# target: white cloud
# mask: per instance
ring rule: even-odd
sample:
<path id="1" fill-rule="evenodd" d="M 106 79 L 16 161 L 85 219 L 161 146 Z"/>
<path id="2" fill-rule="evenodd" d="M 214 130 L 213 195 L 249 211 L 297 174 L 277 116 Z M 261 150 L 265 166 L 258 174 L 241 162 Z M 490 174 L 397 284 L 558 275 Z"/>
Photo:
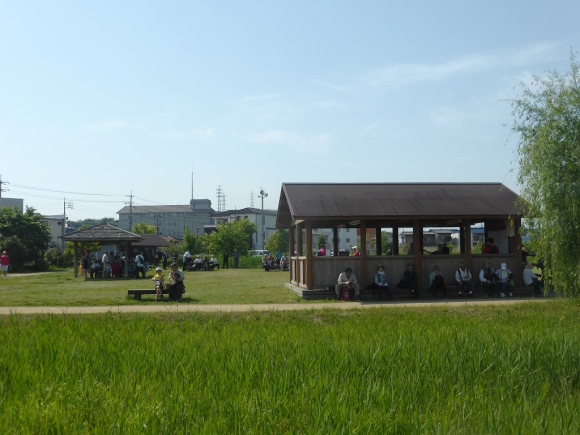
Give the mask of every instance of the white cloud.
<path id="1" fill-rule="evenodd" d="M 343 85 L 338 85 L 334 83 L 328 81 L 322 80 L 313 80 L 312 83 L 329 89 L 346 93 L 351 94 L 357 94 L 356 89 L 354 86 L 350 85 L 351 86 Z"/>
<path id="2" fill-rule="evenodd" d="M 326 133 L 307 137 L 292 131 L 286 130 L 275 130 L 266 132 L 243 135 L 235 133 L 231 134 L 235 137 L 243 138 L 249 142 L 263 145 L 278 146 L 286 146 L 293 150 L 309 154 L 323 154 L 330 151 L 330 133 Z"/>
<path id="3" fill-rule="evenodd" d="M 195 139 L 210 138 L 215 135 L 215 130 L 211 128 L 205 128 L 207 129 L 195 130 L 191 130 L 184 132 L 179 132 L 174 129 L 171 129 L 163 133 L 161 136 L 162 139 L 171 140 L 180 140 Z"/>
<path id="4" fill-rule="evenodd" d="M 361 84 L 377 89 L 399 87 L 419 82 L 444 80 L 459 74 L 471 73 L 501 66 L 523 66 L 551 61 L 558 57 L 554 54 L 560 43 L 541 43 L 516 51 L 501 51 L 491 54 L 477 54 L 464 56 L 441 63 L 431 64 L 401 64 L 375 69 L 361 79 Z"/>
<path id="5" fill-rule="evenodd" d="M 284 94 L 280 93 L 268 93 L 270 94 L 265 94 L 249 96 L 246 96 L 242 98 L 242 102 L 246 103 L 251 102 L 258 101 L 262 101 L 275 99 L 280 97 Z"/>

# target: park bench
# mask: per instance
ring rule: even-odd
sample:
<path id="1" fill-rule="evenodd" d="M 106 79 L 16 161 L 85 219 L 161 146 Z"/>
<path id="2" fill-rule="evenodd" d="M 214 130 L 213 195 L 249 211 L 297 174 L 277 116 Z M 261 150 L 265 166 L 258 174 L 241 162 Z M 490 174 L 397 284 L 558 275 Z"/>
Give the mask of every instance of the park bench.
<path id="1" fill-rule="evenodd" d="M 129 289 L 128 291 L 128 295 L 133 295 L 135 300 L 141 300 L 142 295 L 156 295 L 156 290 L 154 289 Z M 169 294 L 169 290 L 165 288 L 162 290 L 162 294 L 167 295 Z"/>

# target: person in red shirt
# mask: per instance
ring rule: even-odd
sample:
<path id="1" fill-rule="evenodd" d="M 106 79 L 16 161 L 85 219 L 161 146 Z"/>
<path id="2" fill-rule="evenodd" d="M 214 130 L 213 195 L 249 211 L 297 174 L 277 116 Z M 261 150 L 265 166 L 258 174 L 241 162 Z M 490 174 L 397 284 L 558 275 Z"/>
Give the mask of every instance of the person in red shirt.
<path id="1" fill-rule="evenodd" d="M 497 254 L 499 253 L 499 249 L 494 243 L 494 239 L 492 238 L 487 238 L 485 242 L 485 244 L 483 248 L 483 254 Z"/>
<path id="2" fill-rule="evenodd" d="M 2 255 L 0 257 L 0 263 L 2 271 L 4 276 L 7 276 L 9 265 L 10 264 L 9 257 L 6 251 L 3 251 Z"/>
<path id="3" fill-rule="evenodd" d="M 354 252 L 353 255 L 354 256 L 360 256 L 360 252 L 358 250 L 356 246 L 355 246 L 352 248 Z"/>

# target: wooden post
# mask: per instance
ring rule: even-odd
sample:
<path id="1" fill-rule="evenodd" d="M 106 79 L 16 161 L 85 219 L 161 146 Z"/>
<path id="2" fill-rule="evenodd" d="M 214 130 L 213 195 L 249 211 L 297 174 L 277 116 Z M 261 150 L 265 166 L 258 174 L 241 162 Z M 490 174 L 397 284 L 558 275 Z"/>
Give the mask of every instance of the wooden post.
<path id="1" fill-rule="evenodd" d="M 74 275 L 73 273 L 74 278 L 77 278 L 78 276 L 78 242 L 75 241 L 73 245 L 74 257 Z"/>
<path id="2" fill-rule="evenodd" d="M 296 250 L 297 256 L 302 256 L 303 254 L 303 244 L 302 229 L 304 225 L 304 223 L 300 223 L 296 225 Z"/>
<path id="3" fill-rule="evenodd" d="M 361 261 L 359 283 L 361 289 L 366 288 L 367 264 L 367 254 L 366 231 L 366 221 L 362 220 L 361 219 L 360 226 L 361 240 L 360 247 Z"/>
<path id="4" fill-rule="evenodd" d="M 125 252 L 124 271 L 124 275 L 125 277 L 129 277 L 129 260 L 130 256 L 131 242 L 126 241 L 125 244 Z"/>
<path id="5" fill-rule="evenodd" d="M 339 246 L 338 233 L 338 229 L 336 225 L 334 226 L 333 227 L 333 254 L 334 256 L 338 256 Z"/>
<path id="6" fill-rule="evenodd" d="M 514 218 L 514 228 L 515 232 L 514 236 L 514 240 L 516 259 L 516 263 L 514 273 L 514 282 L 516 286 L 523 286 L 523 262 L 522 251 L 521 224 L 521 218 Z"/>
<path id="7" fill-rule="evenodd" d="M 314 276 L 313 260 L 312 237 L 312 223 L 308 221 L 305 224 L 305 228 L 306 232 L 305 236 L 306 248 L 306 286 L 307 290 L 313 290 Z"/>
<path id="8" fill-rule="evenodd" d="M 468 219 L 464 220 L 463 221 L 464 244 L 465 256 L 465 262 L 466 266 L 473 274 L 472 249 L 471 224 L 471 221 Z"/>
<path id="9" fill-rule="evenodd" d="M 392 236 L 393 242 L 392 251 L 394 256 L 400 255 L 399 254 L 399 245 L 398 232 L 399 228 L 397 226 L 393 226 L 392 229 Z"/>
<path id="10" fill-rule="evenodd" d="M 382 228 L 379 227 L 375 228 L 375 235 L 376 251 L 376 255 L 378 256 L 382 256 L 382 236 L 381 229 Z"/>
<path id="11" fill-rule="evenodd" d="M 465 244 L 466 246 L 465 239 L 465 227 L 463 221 L 460 225 L 460 234 L 459 232 L 460 238 L 460 252 L 461 254 L 465 254 Z"/>
<path id="12" fill-rule="evenodd" d="M 423 230 L 420 219 L 414 219 L 413 222 L 413 257 L 414 255 L 413 261 L 418 278 L 418 282 L 419 284 L 423 282 L 421 266 L 422 240 L 423 235 L 422 234 Z"/>
<path id="13" fill-rule="evenodd" d="M 294 251 L 295 235 L 296 227 L 290 227 L 289 230 L 289 240 L 288 253 L 289 257 L 292 257 L 294 255 Z"/>

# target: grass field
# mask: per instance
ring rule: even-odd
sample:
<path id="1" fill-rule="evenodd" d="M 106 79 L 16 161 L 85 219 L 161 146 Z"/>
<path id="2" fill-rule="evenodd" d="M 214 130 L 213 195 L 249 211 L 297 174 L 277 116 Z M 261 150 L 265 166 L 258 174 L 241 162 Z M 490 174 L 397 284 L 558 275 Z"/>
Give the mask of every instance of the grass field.
<path id="1" fill-rule="evenodd" d="M 405 308 L 354 310 L 314 310 L 302 312 L 255 312 L 232 314 L 73 315 L 7 316 L 0 319 L 0 434 L 36 433 L 253 434 L 580 434 L 580 328 L 579 302 L 556 300 L 537 304 L 525 303 L 508 306 Z"/>
<path id="2" fill-rule="evenodd" d="M 148 279 L 93 280 L 73 279 L 72 271 L 68 271 L 0 278 L 0 306 L 95 306 L 157 303 L 154 295 L 143 296 L 143 300 L 139 302 L 127 296 L 127 289 L 154 289 L 153 282 Z M 290 280 L 287 272 L 274 271 L 267 273 L 260 269 L 227 269 L 211 272 L 185 272 L 186 294 L 181 302 L 185 303 L 218 304 L 232 304 L 285 303 L 300 302 L 299 298 L 282 285 Z M 150 270 L 149 278 L 154 275 Z"/>

